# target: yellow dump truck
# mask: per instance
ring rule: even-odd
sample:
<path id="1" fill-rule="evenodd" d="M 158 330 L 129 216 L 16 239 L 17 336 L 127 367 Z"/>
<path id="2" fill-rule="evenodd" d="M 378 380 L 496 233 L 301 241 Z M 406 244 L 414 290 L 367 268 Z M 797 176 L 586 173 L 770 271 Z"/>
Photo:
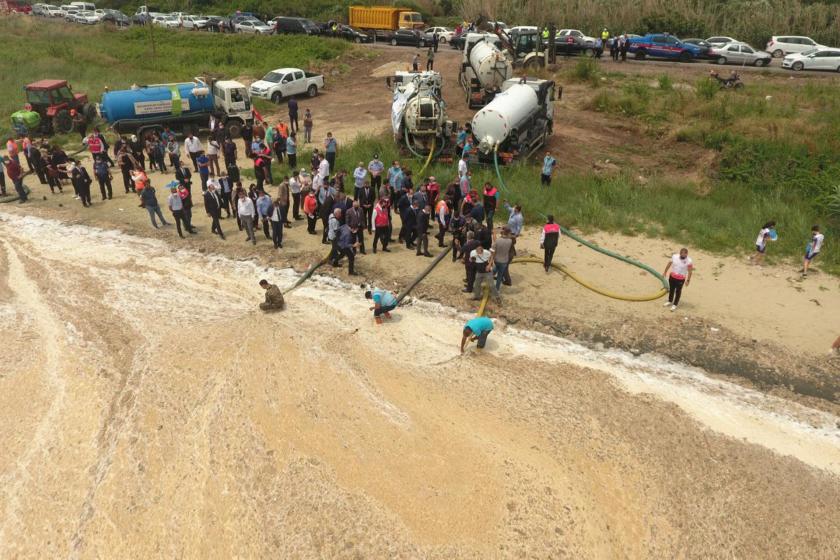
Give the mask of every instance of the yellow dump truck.
<path id="1" fill-rule="evenodd" d="M 404 8 L 385 6 L 350 6 L 349 11 L 349 25 L 365 31 L 386 32 L 395 31 L 399 29 L 424 29 L 425 25 L 420 13 Z"/>

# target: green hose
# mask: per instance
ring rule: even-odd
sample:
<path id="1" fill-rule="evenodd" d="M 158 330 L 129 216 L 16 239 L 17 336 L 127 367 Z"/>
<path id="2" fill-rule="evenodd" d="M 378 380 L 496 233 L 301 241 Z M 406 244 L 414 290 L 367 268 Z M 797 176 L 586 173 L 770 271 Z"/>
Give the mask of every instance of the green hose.
<path id="1" fill-rule="evenodd" d="M 663 287 L 663 290 L 667 291 L 668 287 L 667 281 L 662 274 L 647 265 L 629 257 L 623 256 L 603 248 L 575 234 L 567 228 L 561 226 L 561 231 L 572 239 L 595 251 L 616 259 L 641 269 L 647 272 L 659 280 Z M 500 172 L 497 155 L 497 150 L 493 149 L 494 165 L 497 177 L 500 185 L 504 191 L 510 194 L 510 191 L 505 184 Z M 591 289 L 592 287 L 576 278 L 581 284 Z M 626 299 L 623 297 L 616 297 L 614 294 L 609 296 L 618 299 Z M 546 215 L 538 211 L 543 218 L 547 218 Z M 627 298 L 635 301 L 638 298 Z M 604 291 L 594 290 L 602 293 Z M 662 293 L 656 296 L 660 297 Z"/>

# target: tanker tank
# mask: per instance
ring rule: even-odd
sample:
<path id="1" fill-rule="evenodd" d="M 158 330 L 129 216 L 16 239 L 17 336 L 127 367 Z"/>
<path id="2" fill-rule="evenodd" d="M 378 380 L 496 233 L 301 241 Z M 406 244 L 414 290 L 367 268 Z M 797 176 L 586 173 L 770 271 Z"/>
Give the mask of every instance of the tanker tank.
<path id="1" fill-rule="evenodd" d="M 392 107 L 392 127 L 396 143 L 404 143 L 414 151 L 428 154 L 433 147 L 439 153 L 448 143 L 455 126 L 447 117 L 446 105 L 442 98 L 442 79 L 438 72 L 429 71 L 421 73 L 398 72 L 393 78 L 389 78 L 389 84 L 393 84 L 394 91 Z"/>
<path id="2" fill-rule="evenodd" d="M 468 106 L 472 108 L 484 106 L 499 92 L 503 83 L 512 76 L 512 66 L 509 58 L 500 48 L 501 41 L 496 35 L 472 33 L 466 36 L 463 56 L 459 76 L 459 80 L 467 95 Z"/>
<path id="3" fill-rule="evenodd" d="M 501 93 L 497 94 L 492 101 L 476 113 L 472 121 L 472 132 L 478 142 L 479 157 L 484 161 L 493 161 L 495 151 L 504 164 L 515 158 L 529 155 L 544 144 L 553 127 L 553 106 L 555 85 L 553 81 L 528 78 L 507 80 L 503 85 Z"/>
<path id="4" fill-rule="evenodd" d="M 177 84 L 146 86 L 126 90 L 105 92 L 100 105 L 100 115 L 110 124 L 128 121 L 154 120 L 162 116 L 184 116 L 194 113 L 209 113 L 213 111 L 214 102 L 207 87 L 191 82 Z"/>

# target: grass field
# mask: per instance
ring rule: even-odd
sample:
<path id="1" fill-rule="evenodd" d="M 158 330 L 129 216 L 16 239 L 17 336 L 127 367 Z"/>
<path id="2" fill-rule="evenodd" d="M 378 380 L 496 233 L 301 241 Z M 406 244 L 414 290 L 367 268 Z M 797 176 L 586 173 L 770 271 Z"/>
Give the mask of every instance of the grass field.
<path id="1" fill-rule="evenodd" d="M 43 18 L 5 17 L 0 20 L 0 34 L 4 39 L 4 53 L 0 60 L 0 135 L 9 132 L 8 115 L 22 107 L 24 100 L 22 88 L 26 83 L 45 78 L 68 79 L 75 92 L 86 92 L 92 101 L 98 101 L 105 87 L 120 89 L 135 83 L 160 83 L 189 80 L 196 76 L 255 77 L 264 75 L 268 70 L 282 66 L 313 68 L 335 63 L 336 58 L 351 46 L 342 40 L 327 40 L 308 37 L 225 35 L 159 29 L 149 26 L 119 31 L 105 26 L 80 26 Z"/>

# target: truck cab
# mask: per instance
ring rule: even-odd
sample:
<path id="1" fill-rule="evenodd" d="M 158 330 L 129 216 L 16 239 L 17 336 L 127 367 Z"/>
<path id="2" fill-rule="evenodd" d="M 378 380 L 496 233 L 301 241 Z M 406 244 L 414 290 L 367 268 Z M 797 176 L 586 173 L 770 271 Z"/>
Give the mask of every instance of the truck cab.
<path id="1" fill-rule="evenodd" d="M 399 15 L 398 25 L 400 29 L 425 29 L 425 24 L 420 13 L 411 11 L 401 11 Z"/>
<path id="2" fill-rule="evenodd" d="M 212 81 L 211 90 L 215 112 L 224 116 L 222 120 L 232 137 L 238 137 L 245 122 L 250 121 L 252 117 L 251 99 L 247 87 L 237 81 L 229 80 Z"/>

